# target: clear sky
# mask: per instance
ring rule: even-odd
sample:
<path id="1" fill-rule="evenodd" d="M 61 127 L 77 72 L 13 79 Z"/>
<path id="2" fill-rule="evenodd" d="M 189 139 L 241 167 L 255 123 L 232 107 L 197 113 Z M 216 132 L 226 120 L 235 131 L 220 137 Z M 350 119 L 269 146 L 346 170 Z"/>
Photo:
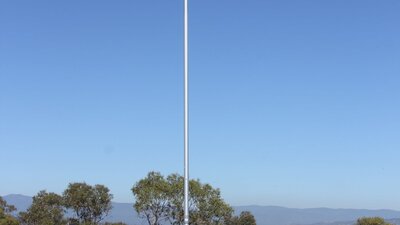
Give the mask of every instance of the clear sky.
<path id="1" fill-rule="evenodd" d="M 299 1 L 275 0 L 190 0 L 190 140 L 191 176 L 220 188 L 225 199 L 233 205 L 255 204 L 300 207 L 386 208 L 400 209 L 400 0 L 338 0 L 332 1 L 310 0 Z M 118 202 L 133 202 L 130 187 L 152 169 L 166 174 L 183 171 L 183 137 L 182 0 L 166 1 L 133 0 L 105 1 L 96 0 L 36 1 L 0 1 L 0 195 L 14 193 L 33 195 L 42 189 L 61 193 L 69 182 L 85 181 L 91 184 L 99 183 L 108 186 Z"/>

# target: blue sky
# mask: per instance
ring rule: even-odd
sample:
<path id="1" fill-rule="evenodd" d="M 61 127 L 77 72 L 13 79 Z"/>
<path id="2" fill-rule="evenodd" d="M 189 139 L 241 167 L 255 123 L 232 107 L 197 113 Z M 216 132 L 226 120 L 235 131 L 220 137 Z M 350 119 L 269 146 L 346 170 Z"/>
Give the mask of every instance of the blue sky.
<path id="1" fill-rule="evenodd" d="M 400 2 L 395 0 L 280 1 L 190 0 L 190 124 L 191 176 L 220 188 L 225 199 L 233 205 L 257 204 L 297 207 L 388 208 L 400 210 L 400 103 L 400 13 Z M 133 202 L 130 187 L 152 169 L 166 174 L 182 171 L 182 102 L 182 7 L 182 1 L 76 1 L 50 1 L 0 1 L 0 164 L 1 176 L 0 195 L 15 193 L 33 195 L 42 189 L 60 193 L 69 182 L 82 181 L 105 184 L 111 189 L 116 201 Z"/>

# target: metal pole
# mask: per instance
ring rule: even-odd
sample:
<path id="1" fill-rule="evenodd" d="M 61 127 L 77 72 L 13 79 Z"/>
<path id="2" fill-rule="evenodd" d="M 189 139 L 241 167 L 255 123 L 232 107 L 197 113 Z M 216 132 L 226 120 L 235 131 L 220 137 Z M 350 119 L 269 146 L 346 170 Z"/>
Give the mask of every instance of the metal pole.
<path id="1" fill-rule="evenodd" d="M 189 169 L 188 134 L 188 0 L 184 0 L 184 224 L 189 225 Z"/>

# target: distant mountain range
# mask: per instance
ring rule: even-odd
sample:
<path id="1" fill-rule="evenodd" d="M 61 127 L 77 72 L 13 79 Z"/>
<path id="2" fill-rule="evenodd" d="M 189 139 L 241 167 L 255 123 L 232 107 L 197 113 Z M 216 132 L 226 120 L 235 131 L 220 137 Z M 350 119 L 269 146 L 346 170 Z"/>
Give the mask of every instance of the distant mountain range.
<path id="1" fill-rule="evenodd" d="M 256 218 L 258 225 L 353 225 L 358 218 L 364 216 L 369 217 L 376 216 L 383 217 L 393 224 L 400 225 L 400 215 L 400 211 L 388 210 L 375 210 L 353 209 L 340 209 L 320 208 L 300 209 L 271 206 L 239 206 L 234 208 L 236 213 L 238 214 L 242 211 L 249 211 L 253 213 Z M 119 203 L 113 202 L 113 207 L 112 211 L 106 220 L 112 222 L 122 221 L 130 225 L 146 225 L 145 221 L 139 218 L 133 208 L 133 203 Z M 32 197 L 21 195 L 16 195 L 8 195 L 3 197 L 8 203 L 16 206 L 19 211 L 25 211 L 30 205 L 32 201 Z"/>

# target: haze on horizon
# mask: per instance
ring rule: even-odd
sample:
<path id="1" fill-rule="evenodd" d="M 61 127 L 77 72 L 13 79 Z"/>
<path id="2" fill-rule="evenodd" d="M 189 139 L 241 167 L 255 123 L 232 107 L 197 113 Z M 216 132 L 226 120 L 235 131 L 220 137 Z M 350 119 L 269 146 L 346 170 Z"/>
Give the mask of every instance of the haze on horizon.
<path id="1" fill-rule="evenodd" d="M 329 1 L 230 1 L 192 0 L 190 7 L 190 175 L 221 189 L 223 197 L 232 205 L 273 205 L 303 208 L 316 207 L 386 209 L 400 210 L 400 182 L 398 178 L 400 151 L 400 56 L 400 1 L 347 0 Z M 60 193 L 71 182 L 101 183 L 109 187 L 117 202 L 134 202 L 131 186 L 150 171 L 160 171 L 165 175 L 183 171 L 182 118 L 182 1 L 78 1 L 56 2 L 48 0 L 32 1 L 1 1 L 0 6 L 0 164 L 1 175 L 0 195 L 21 194 L 32 196 L 43 189 Z"/>

